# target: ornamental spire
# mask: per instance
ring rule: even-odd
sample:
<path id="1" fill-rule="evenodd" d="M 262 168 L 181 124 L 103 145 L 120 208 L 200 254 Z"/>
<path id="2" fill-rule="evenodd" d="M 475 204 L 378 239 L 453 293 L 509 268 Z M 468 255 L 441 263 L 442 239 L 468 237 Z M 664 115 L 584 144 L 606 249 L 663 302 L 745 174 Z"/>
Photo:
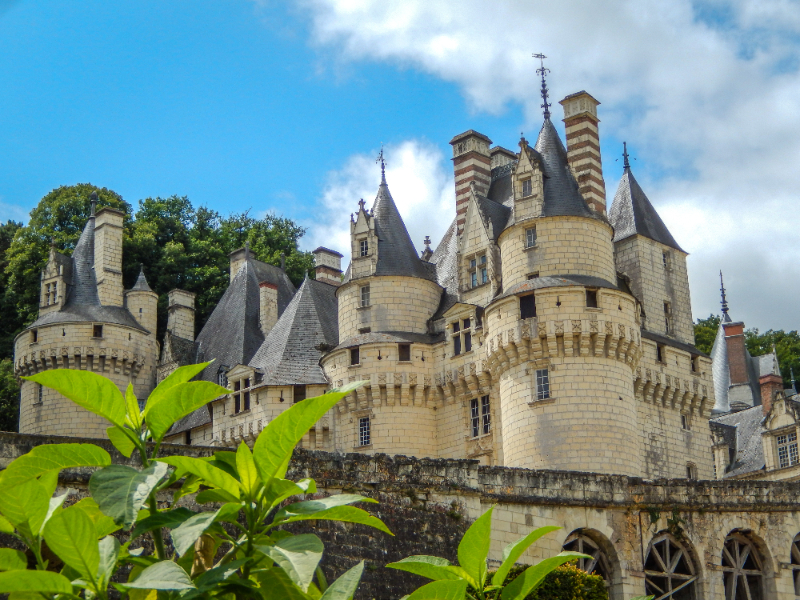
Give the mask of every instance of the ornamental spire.
<path id="1" fill-rule="evenodd" d="M 385 173 L 385 162 L 383 145 L 382 143 L 381 149 L 375 163 L 380 163 L 381 165 L 382 184 L 386 184 Z"/>
<path id="2" fill-rule="evenodd" d="M 726 291 L 724 287 L 723 276 L 720 270 L 721 293 L 721 297 L 722 317 L 722 322 L 731 322 L 731 318 L 730 318 L 728 313 L 729 309 L 728 304 L 726 298 Z"/>
<path id="3" fill-rule="evenodd" d="M 543 101 L 542 105 L 544 118 L 546 120 L 550 120 L 550 113 L 549 109 L 551 105 L 548 101 L 548 91 L 545 75 L 551 71 L 543 66 L 543 60 L 548 57 L 541 53 L 531 55 L 540 60 L 540 67 L 536 71 L 537 74 L 541 75 L 541 93 Z"/>
<path id="4" fill-rule="evenodd" d="M 98 196 L 96 191 L 92 191 L 90 198 L 91 204 L 91 216 L 95 216 L 96 209 L 96 205 L 98 200 Z"/>
<path id="5" fill-rule="evenodd" d="M 623 167 L 625 172 L 629 171 L 630 169 L 629 155 L 627 151 L 627 144 L 624 140 L 623 143 L 623 158 L 624 162 Z"/>

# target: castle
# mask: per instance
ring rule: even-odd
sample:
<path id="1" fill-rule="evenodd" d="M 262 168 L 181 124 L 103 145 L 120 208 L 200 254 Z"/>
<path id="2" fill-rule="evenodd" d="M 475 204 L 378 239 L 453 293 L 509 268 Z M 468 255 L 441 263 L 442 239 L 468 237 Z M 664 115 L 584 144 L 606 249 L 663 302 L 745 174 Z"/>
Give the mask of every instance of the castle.
<path id="1" fill-rule="evenodd" d="M 448 459 L 472 458 L 487 466 L 657 479 L 797 479 L 799 474 L 797 434 L 800 403 L 784 391 L 775 355 L 752 358 L 744 347 L 743 324 L 731 322 L 727 307 L 711 357 L 695 348 L 686 257 L 636 180 L 625 154 L 624 171 L 608 211 L 599 144 L 598 101 L 584 91 L 563 98 L 566 147 L 552 122 L 546 95 L 543 126 L 533 146 L 523 137 L 516 152 L 494 144 L 486 135 L 470 130 L 451 139 L 455 180 L 455 218 L 437 247 L 417 252 L 383 175 L 371 209 L 362 200 L 350 220 L 349 266 L 342 272 L 342 253 L 322 247 L 314 251 L 317 272 L 296 289 L 282 269 L 259 261 L 246 247 L 231 254 L 229 288 L 196 338 L 192 293 L 170 291 L 167 334 L 160 347 L 155 338 L 156 298 L 142 273 L 132 290 L 121 289 L 121 212 L 106 208 L 92 214 L 71 258 L 52 250 L 42 277 L 40 318 L 15 339 L 15 365 L 18 376 L 52 368 L 86 369 L 107 375 L 122 388 L 130 381 L 142 402 L 158 382 L 180 365 L 215 360 L 199 377 L 225 385 L 230 391 L 173 426 L 168 442 L 217 447 L 251 443 L 267 423 L 292 404 L 348 382 L 367 382 L 335 407 L 303 439 L 304 448 L 344 453 L 385 454 Z M 770 597 L 778 590 L 790 594 L 800 569 L 800 521 L 788 512 L 775 548 L 741 524 L 722 530 L 705 556 L 700 542 L 661 532 L 643 549 L 616 547 L 615 522 L 602 509 L 591 515 L 578 507 L 557 517 L 544 511 L 524 524 L 570 523 L 560 546 L 591 553 L 596 560 L 581 566 L 602 573 L 616 599 L 646 590 L 661 598 Z M 22 381 L 20 433 L 104 437 L 106 423 L 38 384 Z M 767 572 L 767 556 L 785 556 L 787 574 Z M 722 577 L 714 584 L 701 557 L 710 555 Z"/>

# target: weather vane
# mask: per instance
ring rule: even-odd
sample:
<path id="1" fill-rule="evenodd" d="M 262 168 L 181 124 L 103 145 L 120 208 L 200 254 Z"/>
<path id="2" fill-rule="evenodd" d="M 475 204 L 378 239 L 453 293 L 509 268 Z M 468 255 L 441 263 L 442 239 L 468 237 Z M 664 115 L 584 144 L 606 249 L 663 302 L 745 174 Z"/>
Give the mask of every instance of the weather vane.
<path id="1" fill-rule="evenodd" d="M 723 316 L 722 318 L 723 322 L 730 322 L 729 309 L 726 297 L 726 291 L 724 287 L 723 276 L 720 270 L 721 295 L 721 305 Z"/>
<path id="2" fill-rule="evenodd" d="M 550 112 L 549 109 L 551 105 L 548 101 L 548 90 L 545 78 L 546 74 L 550 72 L 550 70 L 544 67 L 543 60 L 548 57 L 541 53 L 538 53 L 531 56 L 540 60 L 540 67 L 536 71 L 537 74 L 541 75 L 542 80 L 541 93 L 543 99 L 543 103 L 541 106 L 544 110 L 544 118 L 549 120 L 550 116 Z"/>
<path id="3" fill-rule="evenodd" d="M 630 170 L 629 155 L 627 151 L 627 145 L 625 141 L 623 143 L 623 155 L 624 165 L 623 163 L 624 170 Z"/>
<path id="4" fill-rule="evenodd" d="M 383 144 L 381 144 L 381 149 L 375 163 L 381 163 L 382 182 L 385 183 L 385 162 Z"/>

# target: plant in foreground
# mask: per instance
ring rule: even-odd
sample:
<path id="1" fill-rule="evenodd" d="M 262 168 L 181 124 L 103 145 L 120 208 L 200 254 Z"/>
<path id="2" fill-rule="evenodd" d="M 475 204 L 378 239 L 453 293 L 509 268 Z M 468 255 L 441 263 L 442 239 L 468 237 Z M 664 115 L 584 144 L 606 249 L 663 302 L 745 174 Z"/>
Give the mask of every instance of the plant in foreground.
<path id="1" fill-rule="evenodd" d="M 316 493 L 314 480 L 288 481 L 285 476 L 294 447 L 315 422 L 360 383 L 297 403 L 272 421 L 258 437 L 252 450 L 243 442 L 236 451 L 218 451 L 211 457 L 159 456 L 160 443 L 174 422 L 228 391 L 212 382 L 191 381 L 207 364 L 181 367 L 155 388 L 141 411 L 131 385 L 123 396 L 112 381 L 91 372 L 59 369 L 45 371 L 26 378 L 55 390 L 90 411 L 109 420 L 108 439 L 127 458 L 138 452 L 140 468 L 112 464 L 108 452 L 93 444 L 70 443 L 39 446 L 13 461 L 0 476 L 0 530 L 21 540 L 32 556 L 32 569 L 25 554 L 9 548 L 0 548 L 0 593 L 9 593 L 12 600 L 36 598 L 108 598 L 111 587 L 135 600 L 214 598 L 242 598 L 346 600 L 354 595 L 363 570 L 362 561 L 328 586 L 318 567 L 323 551 L 322 541 L 313 534 L 292 535 L 279 526 L 303 520 L 333 520 L 367 525 L 392 535 L 382 521 L 351 504 L 376 501 L 352 493 L 289 503 L 290 497 Z M 89 480 L 90 497 L 64 508 L 69 492 L 54 497 L 61 469 L 97 467 Z M 180 505 L 183 497 L 195 493 L 196 503 L 212 505 L 200 513 Z M 151 535 L 155 552 L 147 555 L 138 545 L 142 536 Z M 124 583 L 112 583 L 112 577 L 130 570 Z M 124 530 L 129 540 L 122 544 L 112 533 Z M 170 531 L 171 548 L 165 543 L 164 531 Z"/>

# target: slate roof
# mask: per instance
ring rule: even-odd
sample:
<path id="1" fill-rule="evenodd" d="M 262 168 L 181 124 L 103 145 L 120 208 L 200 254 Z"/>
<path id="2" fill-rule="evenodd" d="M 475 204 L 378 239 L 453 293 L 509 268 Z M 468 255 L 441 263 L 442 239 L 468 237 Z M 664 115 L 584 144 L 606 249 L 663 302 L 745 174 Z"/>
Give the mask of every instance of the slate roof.
<path id="1" fill-rule="evenodd" d="M 322 384 L 328 383 L 319 362 L 323 354 L 338 344 L 338 307 L 335 293 L 336 287 L 314 280 L 306 279 L 284 312 L 250 361 L 249 366 L 259 369 L 263 375 L 262 384 L 267 385 Z"/>
<path id="2" fill-rule="evenodd" d="M 513 295 L 531 292 L 538 289 L 554 287 L 584 286 L 611 289 L 619 289 L 616 285 L 601 278 L 592 276 L 578 275 L 557 275 L 553 276 L 538 277 L 520 282 L 514 285 L 504 292 L 495 298 L 500 299 Z"/>
<path id="3" fill-rule="evenodd" d="M 748 409 L 711 418 L 710 425 L 718 424 L 735 428 L 736 432 L 735 459 L 728 471 L 726 472 L 725 477 L 740 475 L 765 468 L 765 462 L 761 434 L 764 430 L 762 424 L 764 418 L 762 406 L 755 406 Z M 730 437 L 728 433 L 725 437 L 727 441 Z"/>
<path id="4" fill-rule="evenodd" d="M 458 239 L 456 233 L 457 225 L 455 218 L 428 261 L 435 266 L 436 270 L 437 283 L 444 288 L 439 306 L 432 319 L 437 319 L 452 306 L 459 301 L 458 278 L 458 259 L 457 255 Z"/>
<path id="5" fill-rule="evenodd" d="M 485 197 L 477 195 L 477 204 L 484 221 L 487 225 L 491 222 L 493 239 L 496 242 L 500 234 L 505 228 L 512 214 L 511 208 Z"/>
<path id="6" fill-rule="evenodd" d="M 153 291 L 150 287 L 146 279 L 145 275 L 143 271 L 143 267 L 140 268 L 140 273 L 135 284 L 131 289 L 131 291 L 147 291 L 151 292 Z"/>
<path id="7" fill-rule="evenodd" d="M 644 329 L 641 330 L 642 337 L 658 343 L 676 348 L 688 352 L 693 355 L 702 356 L 708 358 L 709 356 L 691 344 L 684 343 L 670 337 L 661 335 Z"/>
<path id="8" fill-rule="evenodd" d="M 342 342 L 335 348 L 336 350 L 354 347 L 371 343 L 415 343 L 434 344 L 440 342 L 444 339 L 444 333 L 432 334 L 434 335 L 404 332 L 376 332 L 357 335 L 350 338 Z"/>
<path id="9" fill-rule="evenodd" d="M 719 413 L 725 413 L 730 411 L 730 407 L 728 397 L 728 391 L 730 387 L 730 374 L 728 356 L 723 327 L 720 325 L 717 332 L 711 352 L 712 364 L 712 375 L 714 387 L 715 399 L 715 404 L 712 410 L 712 414 Z"/>
<path id="10" fill-rule="evenodd" d="M 186 431 L 209 424 L 212 422 L 211 414 L 209 404 L 201 407 L 175 423 L 169 431 L 169 436 L 185 432 Z"/>
<path id="11" fill-rule="evenodd" d="M 578 216 L 602 219 L 601 215 L 591 210 L 581 194 L 577 183 L 568 165 L 567 158 L 567 152 L 555 128 L 550 119 L 546 118 L 541 129 L 534 149 L 540 154 L 544 178 L 543 184 L 544 190 L 544 197 L 542 215 L 546 217 L 553 216 Z"/>
<path id="12" fill-rule="evenodd" d="M 609 211 L 609 219 L 615 231 L 613 241 L 616 242 L 638 234 L 683 252 L 671 234 L 633 175 L 630 168 L 626 168 L 616 192 L 612 205 Z"/>
<path id="13" fill-rule="evenodd" d="M 259 325 L 259 308 L 260 302 L 259 283 L 266 281 L 277 286 L 279 316 L 285 310 L 295 293 L 295 288 L 282 270 L 248 256 L 242 265 L 196 339 L 200 358 L 204 361 L 214 360 L 215 364 L 209 366 L 197 378 L 216 382 L 219 365 L 231 367 L 238 364 L 247 364 L 265 340 Z"/>

